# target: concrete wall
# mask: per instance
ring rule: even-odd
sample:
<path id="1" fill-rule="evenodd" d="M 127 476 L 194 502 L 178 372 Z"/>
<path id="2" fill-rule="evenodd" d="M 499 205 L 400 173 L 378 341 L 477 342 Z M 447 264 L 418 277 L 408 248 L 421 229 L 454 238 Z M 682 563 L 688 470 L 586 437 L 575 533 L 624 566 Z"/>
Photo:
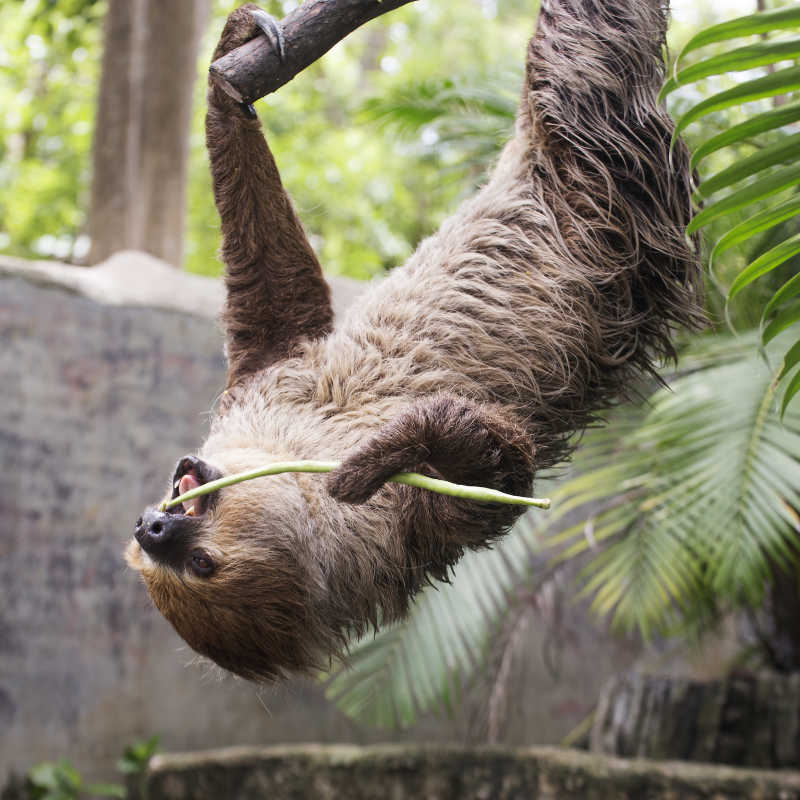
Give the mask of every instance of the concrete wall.
<path id="1" fill-rule="evenodd" d="M 303 800 L 308 797 L 323 800 L 373 800 L 380 797 L 396 800 L 569 800 L 702 800 L 798 800 L 800 796 L 800 773 L 759 771 L 665 762 L 626 761 L 555 748 L 531 748 L 527 749 L 396 746 L 368 747 L 311 747 L 240 750 L 157 757 L 147 778 L 147 800 L 262 800 Z"/>
<path id="2" fill-rule="evenodd" d="M 223 383 L 222 341 L 213 319 L 223 298 L 219 282 L 180 273 L 142 254 L 126 253 L 93 270 L 0 258 L 0 613 L 0 787 L 8 771 L 24 772 L 34 763 L 66 756 L 90 777 L 112 776 L 114 760 L 130 740 L 159 733 L 166 749 L 182 750 L 248 743 L 366 741 L 381 739 L 464 740 L 470 724 L 467 710 L 452 720 L 425 719 L 409 731 L 384 732 L 361 729 L 326 702 L 319 687 L 302 681 L 283 687 L 258 688 L 201 667 L 188 667 L 193 655 L 151 605 L 142 587 L 120 556 L 142 506 L 160 496 L 177 458 L 197 446 L 207 427 L 207 413 Z M 565 607 L 558 620 L 564 650 L 555 675 L 546 665 L 544 655 L 552 656 L 553 637 L 545 625 L 531 625 L 504 740 L 513 743 L 555 743 L 592 709 L 602 681 L 630 664 L 638 649 L 620 645 L 595 630 L 581 608 Z M 334 280 L 335 302 L 341 309 L 361 290 L 360 284 Z"/>

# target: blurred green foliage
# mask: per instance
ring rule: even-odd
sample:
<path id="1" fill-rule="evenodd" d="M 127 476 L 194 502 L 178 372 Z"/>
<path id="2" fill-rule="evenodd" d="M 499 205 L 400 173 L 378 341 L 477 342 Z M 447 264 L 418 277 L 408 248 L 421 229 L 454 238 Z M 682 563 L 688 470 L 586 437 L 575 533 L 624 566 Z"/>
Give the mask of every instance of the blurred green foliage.
<path id="1" fill-rule="evenodd" d="M 115 783 L 86 783 L 80 773 L 67 758 L 62 758 L 55 762 L 45 762 L 37 764 L 29 770 L 25 787 L 26 795 L 32 800 L 80 800 L 85 797 L 101 797 L 124 798 L 128 797 L 128 793 L 123 785 Z M 141 800 L 145 800 L 146 790 L 145 780 L 147 767 L 151 758 L 157 753 L 160 737 L 154 736 L 147 739 L 134 741 L 126 747 L 116 765 L 119 772 L 124 776 L 139 776 L 138 796 Z"/>
<path id="2" fill-rule="evenodd" d="M 451 147 L 437 147 L 437 137 L 428 129 L 401 140 L 360 112 L 372 99 L 401 91 L 404 85 L 469 73 L 491 75 L 505 70 L 510 59 L 519 76 L 524 42 L 533 24 L 535 3 L 527 0 L 476 0 L 461 5 L 424 0 L 378 19 L 336 47 L 282 90 L 257 105 L 282 173 L 324 266 L 330 271 L 366 279 L 405 260 L 421 237 L 433 231 L 474 182 L 480 171 L 448 170 L 464 151 Z M 0 187 L 0 253 L 78 260 L 85 255 L 92 130 L 102 51 L 103 0 L 5 0 L 0 38 Z M 218 275 L 219 226 L 213 203 L 203 138 L 205 71 L 225 17 L 238 3 L 215 0 L 198 65 L 189 174 L 186 267 L 195 272 Z M 277 16 L 284 16 L 295 4 L 272 1 L 262 4 Z"/>
<path id="3" fill-rule="evenodd" d="M 30 800 L 80 800 L 85 797 L 102 797 L 125 798 L 126 794 L 123 786 L 119 784 L 85 784 L 82 777 L 69 760 L 63 758 L 56 762 L 47 762 L 36 765 L 28 773 L 28 789 Z"/>
<path id="4" fill-rule="evenodd" d="M 404 261 L 421 238 L 432 232 L 481 177 L 510 130 L 522 72 L 524 45 L 534 23 L 536 0 L 474 0 L 457 4 L 421 0 L 371 22 L 257 107 L 284 179 L 326 270 L 366 279 Z M 0 251 L 27 257 L 45 256 L 78 261 L 85 255 L 92 130 L 101 59 L 104 0 L 5 0 L 0 38 L 0 194 Z M 219 225 L 212 197 L 203 134 L 205 72 L 223 20 L 237 2 L 215 0 L 198 62 L 189 174 L 185 267 L 197 273 L 219 274 Z M 689 131 L 690 140 L 701 141 L 745 117 L 735 109 L 703 119 Z M 678 91 L 669 100 L 676 114 L 728 80 L 721 75 Z M 726 285 L 752 254 L 735 247 L 715 266 L 719 281 Z M 698 26 L 728 15 L 714 0 L 699 0 L 694 15 Z M 709 156 L 707 167 L 716 172 L 753 148 L 744 142 L 738 152 L 731 148 Z M 697 26 L 678 22 L 670 29 L 672 46 L 687 40 Z M 290 11 L 296 0 L 272 0 L 262 5 L 278 17 Z M 735 311 L 745 328 L 755 322 L 744 297 Z M 721 312 L 723 296 L 710 292 L 711 310 Z M 792 262 L 774 280 L 797 267 Z"/>
<path id="5" fill-rule="evenodd" d="M 52 255 L 67 259 L 73 255 L 84 221 L 88 197 L 91 136 L 102 43 L 102 19 L 106 9 L 103 0 L 6 0 L 2 5 L 2 30 L 0 34 L 0 150 L 0 250 L 21 256 Z"/>

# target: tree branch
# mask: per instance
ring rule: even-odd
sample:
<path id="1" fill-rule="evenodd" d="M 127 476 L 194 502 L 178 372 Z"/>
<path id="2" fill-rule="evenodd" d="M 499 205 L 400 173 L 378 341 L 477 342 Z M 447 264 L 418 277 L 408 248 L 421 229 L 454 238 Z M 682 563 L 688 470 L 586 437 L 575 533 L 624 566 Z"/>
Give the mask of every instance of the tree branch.
<path id="1" fill-rule="evenodd" d="M 279 88 L 320 57 L 359 26 L 376 17 L 413 1 L 409 0 L 307 0 L 278 23 L 283 34 L 285 44 L 283 60 L 267 36 L 260 36 L 233 50 L 211 64 L 209 73 L 213 81 L 238 102 L 251 103 Z"/>

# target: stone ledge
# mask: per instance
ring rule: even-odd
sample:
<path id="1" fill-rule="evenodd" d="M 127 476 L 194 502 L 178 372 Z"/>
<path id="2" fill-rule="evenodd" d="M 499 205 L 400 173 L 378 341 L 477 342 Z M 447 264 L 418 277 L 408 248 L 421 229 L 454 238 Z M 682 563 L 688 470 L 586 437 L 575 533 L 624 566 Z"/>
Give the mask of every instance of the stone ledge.
<path id="1" fill-rule="evenodd" d="M 587 800 L 756 800 L 800 800 L 800 772 L 752 770 L 723 766 L 610 758 L 562 748 L 507 748 L 430 745 L 335 746 L 309 745 L 262 748 L 234 748 L 197 753 L 159 755 L 153 759 L 146 781 L 148 800 L 248 800 L 267 797 L 273 800 L 308 798 L 363 800 L 374 798 L 445 800 L 452 798 L 463 800 L 553 800 L 564 798 Z"/>

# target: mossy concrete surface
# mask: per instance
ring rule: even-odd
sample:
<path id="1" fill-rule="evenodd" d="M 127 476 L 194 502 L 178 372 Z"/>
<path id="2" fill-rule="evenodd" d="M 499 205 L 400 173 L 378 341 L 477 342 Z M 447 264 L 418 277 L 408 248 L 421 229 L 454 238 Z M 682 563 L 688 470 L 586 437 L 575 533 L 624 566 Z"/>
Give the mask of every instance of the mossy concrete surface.
<path id="1" fill-rule="evenodd" d="M 146 780 L 147 800 L 293 800 L 346 798 L 350 800 L 451 800 L 558 800 L 570 798 L 589 800 L 800 800 L 800 772 L 751 770 L 722 766 L 609 758 L 574 750 L 555 748 L 475 748 L 435 745 L 335 746 L 307 745 L 258 749 L 235 748 L 197 753 L 160 755 L 153 760 Z"/>

